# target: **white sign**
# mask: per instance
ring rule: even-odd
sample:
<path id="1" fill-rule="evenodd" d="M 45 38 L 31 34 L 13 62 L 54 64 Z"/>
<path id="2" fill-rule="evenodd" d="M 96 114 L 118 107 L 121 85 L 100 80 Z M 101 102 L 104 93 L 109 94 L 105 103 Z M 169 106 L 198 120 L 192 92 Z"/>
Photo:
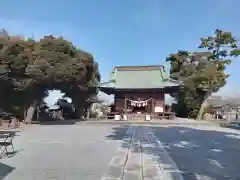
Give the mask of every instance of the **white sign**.
<path id="1" fill-rule="evenodd" d="M 115 120 L 117 121 L 121 120 L 121 116 L 119 115 L 115 115 Z"/>
<path id="2" fill-rule="evenodd" d="M 163 112 L 163 107 L 159 106 L 156 106 L 155 108 L 155 112 Z"/>
<path id="3" fill-rule="evenodd" d="M 149 121 L 150 121 L 151 118 L 150 115 L 146 115 L 146 119 L 144 120 Z"/>

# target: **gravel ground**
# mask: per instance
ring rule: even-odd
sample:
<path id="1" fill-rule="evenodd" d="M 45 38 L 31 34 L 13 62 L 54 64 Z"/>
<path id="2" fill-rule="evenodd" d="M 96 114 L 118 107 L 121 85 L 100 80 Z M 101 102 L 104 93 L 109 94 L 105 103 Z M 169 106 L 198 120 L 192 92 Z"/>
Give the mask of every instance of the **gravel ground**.
<path id="1" fill-rule="evenodd" d="M 68 125 L 32 125 L 19 132 L 14 142 L 16 153 L 11 156 L 0 159 L 0 179 L 7 180 L 43 180 L 47 179 L 74 180 L 111 180 L 106 178 L 109 174 L 114 180 L 118 177 L 128 180 L 197 180 L 215 179 L 218 180 L 235 180 L 240 179 L 240 131 L 216 126 L 205 123 L 193 123 L 184 121 L 176 124 L 172 123 L 164 123 L 160 125 L 156 123 L 138 124 L 91 123 Z"/>
<path id="2" fill-rule="evenodd" d="M 15 148 L 17 151 L 15 155 L 9 158 L 5 157 L 0 160 L 0 174 L 3 180 L 3 176 L 7 180 L 31 180 L 59 179 L 76 180 L 99 180 L 103 173 L 107 171 L 108 165 L 121 143 L 121 139 L 117 140 L 110 140 L 107 136 L 112 133 L 112 128 L 116 126 L 107 125 L 103 126 L 87 125 L 81 126 L 77 125 L 49 126 L 34 125 L 20 133 L 15 140 Z M 125 134 L 125 129 L 123 127 L 123 134 Z"/>

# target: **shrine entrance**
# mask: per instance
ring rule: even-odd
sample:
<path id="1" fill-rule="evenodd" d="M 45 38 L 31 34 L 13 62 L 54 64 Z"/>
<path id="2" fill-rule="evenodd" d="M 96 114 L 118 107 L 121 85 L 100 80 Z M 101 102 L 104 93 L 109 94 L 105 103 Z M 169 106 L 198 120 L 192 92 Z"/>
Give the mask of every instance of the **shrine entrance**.
<path id="1" fill-rule="evenodd" d="M 143 107 L 133 106 L 132 108 L 132 112 L 137 113 L 142 112 L 140 113 L 144 113 L 147 112 L 146 107 L 142 106 Z"/>
<path id="2" fill-rule="evenodd" d="M 125 98 L 126 106 L 127 113 L 128 112 L 136 113 L 138 114 L 151 113 L 152 111 L 152 100 L 153 100 L 152 98 L 145 100 L 133 100 Z"/>

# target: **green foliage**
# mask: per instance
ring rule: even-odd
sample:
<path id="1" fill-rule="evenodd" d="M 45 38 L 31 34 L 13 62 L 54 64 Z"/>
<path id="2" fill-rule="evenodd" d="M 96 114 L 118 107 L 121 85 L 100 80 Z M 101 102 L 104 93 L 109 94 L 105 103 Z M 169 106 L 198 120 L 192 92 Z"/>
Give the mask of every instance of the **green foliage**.
<path id="1" fill-rule="evenodd" d="M 21 37 L 9 36 L 6 31 L 3 30 L 0 34 L 0 81 L 1 85 L 0 89 L 1 99 L 0 108 L 5 109 L 14 113 L 14 111 L 8 109 L 18 109 L 23 107 L 27 107 L 35 100 L 40 100 L 46 96 L 47 91 L 51 89 L 59 89 L 71 98 L 76 98 L 75 103 L 77 106 L 80 104 L 90 96 L 96 95 L 97 91 L 96 84 L 97 86 L 100 80 L 100 75 L 98 70 L 98 66 L 92 55 L 88 53 L 76 48 L 71 42 L 64 39 L 62 37 L 46 36 L 37 41 L 32 39 L 25 39 Z"/>
<path id="2" fill-rule="evenodd" d="M 179 51 L 175 54 L 170 54 L 166 61 L 170 62 L 171 66 L 170 74 L 173 79 L 183 82 L 183 86 L 181 91 L 172 95 L 178 102 L 174 107 L 175 110 L 177 110 L 178 115 L 184 117 L 188 116 L 192 117 L 196 117 L 199 111 L 204 100 L 206 100 L 212 93 L 217 91 L 226 84 L 226 80 L 229 76 L 225 71 L 226 66 L 230 64 L 233 59 L 230 57 L 235 57 L 239 55 L 240 51 L 237 47 L 237 41 L 234 37 L 230 32 L 225 32 L 221 30 L 217 29 L 212 37 L 201 38 L 201 43 L 199 47 L 207 50 L 204 52 L 197 52 Z"/>
<path id="3" fill-rule="evenodd" d="M 69 103 L 66 99 L 59 99 L 56 104 L 57 105 L 58 105 L 60 109 L 61 109 L 63 113 L 63 117 L 66 119 L 69 119 L 76 118 L 75 109 L 73 105 L 74 104 Z"/>

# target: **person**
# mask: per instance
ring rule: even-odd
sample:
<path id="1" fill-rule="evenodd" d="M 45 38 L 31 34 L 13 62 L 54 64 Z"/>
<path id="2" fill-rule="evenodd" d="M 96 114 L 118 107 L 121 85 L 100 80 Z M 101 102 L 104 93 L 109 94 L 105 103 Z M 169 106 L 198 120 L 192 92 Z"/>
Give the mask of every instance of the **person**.
<path id="1" fill-rule="evenodd" d="M 120 117 L 121 115 L 121 120 L 125 119 L 124 118 L 123 114 L 124 116 L 124 112 L 122 111 L 121 110 Z"/>
<path id="2" fill-rule="evenodd" d="M 12 119 L 11 118 L 8 122 L 8 127 L 10 127 L 12 123 Z"/>
<path id="3" fill-rule="evenodd" d="M 8 127 L 10 128 L 13 124 L 14 123 L 14 119 L 12 118 L 11 118 L 8 123 Z"/>
<path id="4" fill-rule="evenodd" d="M 239 113 L 238 115 L 239 112 L 237 110 L 235 120 L 239 120 Z"/>

